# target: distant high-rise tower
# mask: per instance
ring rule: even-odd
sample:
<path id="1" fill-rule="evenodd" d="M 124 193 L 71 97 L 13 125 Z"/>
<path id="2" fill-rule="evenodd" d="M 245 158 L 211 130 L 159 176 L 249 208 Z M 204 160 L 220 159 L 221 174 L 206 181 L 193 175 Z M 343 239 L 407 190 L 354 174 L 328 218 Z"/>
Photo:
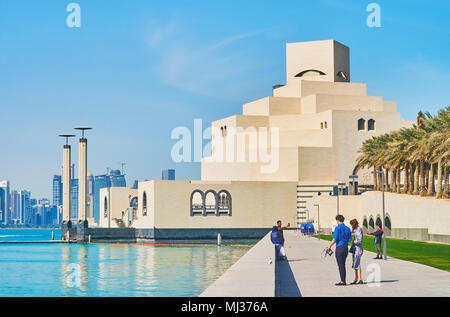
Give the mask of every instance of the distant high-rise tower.
<path id="1" fill-rule="evenodd" d="M 11 220 L 12 220 L 16 223 L 18 222 L 20 205 L 20 197 L 19 193 L 15 190 L 12 190 L 10 194 L 10 202 Z"/>
<path id="2" fill-rule="evenodd" d="M 162 180 L 175 180 L 175 170 L 173 169 L 166 169 L 162 171 Z"/>
<path id="3" fill-rule="evenodd" d="M 71 199 L 71 206 L 70 211 L 71 209 L 70 218 L 73 219 L 78 219 L 78 202 L 79 186 L 78 179 L 71 179 L 71 187 L 70 191 Z"/>
<path id="4" fill-rule="evenodd" d="M 87 217 L 92 219 L 93 217 L 94 219 L 94 176 L 91 174 L 93 173 L 88 173 L 87 180 Z"/>
<path id="5" fill-rule="evenodd" d="M 30 192 L 25 190 L 21 190 L 19 193 L 19 197 L 20 205 L 19 210 L 18 221 L 21 225 L 27 223 L 27 219 L 29 220 L 31 217 L 31 194 Z"/>
<path id="6" fill-rule="evenodd" d="M 8 180 L 5 180 L 0 182 L 0 208 L 2 215 L 2 221 L 5 225 L 8 224 L 9 218 L 8 220 L 8 216 L 10 208 L 10 184 Z"/>
<path id="7" fill-rule="evenodd" d="M 126 183 L 125 176 L 126 175 L 122 174 L 120 170 L 111 170 L 110 175 L 111 183 L 111 187 L 126 187 Z"/>
<path id="8" fill-rule="evenodd" d="M 62 205 L 62 177 L 59 175 L 54 175 L 52 184 L 53 186 L 53 204 L 54 206 L 58 206 Z"/>
<path id="9" fill-rule="evenodd" d="M 102 188 L 111 187 L 111 183 L 109 175 L 99 175 L 94 177 L 94 218 L 96 223 L 98 224 L 99 222 L 99 197 L 100 189 Z"/>

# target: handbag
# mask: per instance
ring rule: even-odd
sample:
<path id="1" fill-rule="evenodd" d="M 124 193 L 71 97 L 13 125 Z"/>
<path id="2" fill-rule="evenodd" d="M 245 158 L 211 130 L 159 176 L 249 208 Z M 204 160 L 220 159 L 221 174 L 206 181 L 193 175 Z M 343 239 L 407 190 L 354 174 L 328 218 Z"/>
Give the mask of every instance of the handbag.
<path id="1" fill-rule="evenodd" d="M 349 250 L 349 254 L 350 253 L 354 254 L 356 250 L 356 248 L 355 244 L 352 244 Z"/>

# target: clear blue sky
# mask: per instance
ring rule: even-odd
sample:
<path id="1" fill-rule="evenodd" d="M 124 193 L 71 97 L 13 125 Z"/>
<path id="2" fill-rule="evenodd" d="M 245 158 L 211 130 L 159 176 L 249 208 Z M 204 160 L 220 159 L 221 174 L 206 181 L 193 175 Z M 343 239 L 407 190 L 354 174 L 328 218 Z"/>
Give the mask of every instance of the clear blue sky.
<path id="1" fill-rule="evenodd" d="M 58 133 L 71 132 L 76 125 L 89 125 L 95 128 L 89 133 L 88 168 L 95 175 L 106 172 L 106 167 L 118 168 L 120 162 L 126 162 L 127 181 L 160 178 L 162 168 L 176 168 L 177 179 L 200 179 L 200 163 L 176 164 L 171 161 L 170 150 L 175 141 L 170 139 L 170 132 L 177 126 L 193 127 L 193 118 L 202 118 L 206 128 L 211 121 L 241 112 L 242 104 L 271 94 L 272 85 L 285 82 L 285 42 L 334 39 L 351 48 L 351 78 L 353 82 L 366 82 L 369 95 L 380 95 L 397 103 L 403 119 L 413 120 L 419 110 L 433 112 L 450 103 L 450 1 L 378 1 L 340 0 L 295 1 L 229 0 L 225 1 L 173 0 L 168 1 L 132 0 L 127 1 L 81 0 L 77 1 L 49 0 L 42 1 L 2 0 L 0 4 L 0 179 L 9 178 L 12 188 L 31 190 L 33 197 L 51 197 L 51 181 L 53 174 L 60 174 L 63 140 L 57 137 Z M 66 5 L 76 1 L 81 7 L 81 28 L 68 28 L 66 24 Z M 368 28 L 366 6 L 373 1 L 381 6 L 381 28 Z M 73 140 L 73 162 L 77 162 L 77 141 Z"/>

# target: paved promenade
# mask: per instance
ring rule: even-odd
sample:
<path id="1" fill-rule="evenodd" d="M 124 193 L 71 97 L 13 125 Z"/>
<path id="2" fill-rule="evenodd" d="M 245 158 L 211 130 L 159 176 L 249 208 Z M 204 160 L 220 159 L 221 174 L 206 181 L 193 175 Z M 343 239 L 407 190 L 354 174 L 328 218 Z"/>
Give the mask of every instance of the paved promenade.
<path id="1" fill-rule="evenodd" d="M 450 272 L 448 272 L 423 265 L 388 257 L 387 261 L 372 259 L 377 255 L 372 252 L 364 251 L 361 264 L 364 282 L 371 276 L 375 277 L 379 271 L 379 283 L 373 282 L 361 285 L 335 286 L 334 284 L 340 280 L 335 256 L 323 258 L 321 252 L 330 242 L 311 237 L 305 237 L 298 234 L 294 231 L 285 231 L 286 249 L 289 265 L 302 296 L 374 296 L 378 297 L 387 296 L 450 296 Z M 354 272 L 351 266 L 352 262 L 351 253 L 347 259 L 347 283 L 354 281 Z"/>
<path id="2" fill-rule="evenodd" d="M 227 271 L 223 276 L 209 287 L 201 296 L 247 297 L 270 296 L 287 296 L 291 297 L 300 296 L 348 296 L 357 297 L 361 296 L 374 297 L 405 296 L 450 296 L 450 273 L 427 266 L 406 261 L 390 258 L 386 261 L 382 260 L 374 260 L 375 254 L 364 250 L 362 261 L 363 280 L 371 282 L 361 285 L 334 286 L 339 280 L 339 276 L 335 256 L 323 258 L 322 251 L 330 242 L 310 237 L 302 236 L 295 231 L 285 231 L 285 245 L 288 261 L 268 264 L 268 258 L 273 256 L 274 250 L 268 235 L 256 245 Z M 351 255 L 347 259 L 347 284 L 354 280 L 354 272 L 351 267 L 352 262 Z"/>

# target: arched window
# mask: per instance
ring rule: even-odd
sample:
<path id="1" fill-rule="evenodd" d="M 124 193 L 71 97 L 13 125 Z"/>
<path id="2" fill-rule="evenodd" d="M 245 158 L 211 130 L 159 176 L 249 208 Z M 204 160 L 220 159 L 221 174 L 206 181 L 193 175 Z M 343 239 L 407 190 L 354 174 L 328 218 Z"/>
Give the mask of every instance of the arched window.
<path id="1" fill-rule="evenodd" d="M 383 228 L 384 232 L 385 232 L 386 236 L 390 236 L 391 234 L 391 222 L 389 217 L 387 215 L 385 218 L 385 228 Z"/>
<path id="2" fill-rule="evenodd" d="M 198 215 L 200 215 L 204 213 L 204 195 L 202 191 L 200 190 L 195 190 L 191 193 L 190 202 L 190 212 L 191 216 Z"/>
<path id="3" fill-rule="evenodd" d="M 358 120 L 358 131 L 365 130 L 365 120 L 362 118 Z"/>
<path id="4" fill-rule="evenodd" d="M 366 218 L 364 218 L 363 221 L 363 228 L 368 229 L 368 223 Z"/>
<path id="5" fill-rule="evenodd" d="M 205 192 L 205 214 L 203 215 L 211 214 L 215 214 L 217 209 L 217 201 L 216 197 L 217 195 L 215 191 L 213 190 L 209 190 Z"/>
<path id="6" fill-rule="evenodd" d="M 223 215 L 227 215 L 231 216 L 232 208 L 232 201 L 231 196 L 229 192 L 225 190 L 221 190 L 218 194 L 218 216 Z"/>
<path id="7" fill-rule="evenodd" d="M 371 217 L 369 221 L 369 229 L 372 230 L 375 228 L 374 221 L 372 217 Z"/>
<path id="8" fill-rule="evenodd" d="M 320 124 L 320 128 L 323 129 L 323 125 L 324 126 L 322 121 Z"/>
<path id="9" fill-rule="evenodd" d="M 105 197 L 104 202 L 104 216 L 105 218 L 108 217 L 108 202 L 107 197 Z"/>
<path id="10" fill-rule="evenodd" d="M 297 77 L 307 77 L 316 76 L 325 75 L 325 73 L 321 71 L 317 70 L 306 70 L 301 72 L 294 76 Z"/>
<path id="11" fill-rule="evenodd" d="M 376 225 L 382 227 L 382 221 L 380 217 L 377 217 L 376 221 Z"/>
<path id="12" fill-rule="evenodd" d="M 374 130 L 375 130 L 375 120 L 371 119 L 369 119 L 368 122 L 368 129 L 369 131 Z"/>
<path id="13" fill-rule="evenodd" d="M 324 128 L 327 129 L 327 121 L 325 121 L 324 124 Z"/>
<path id="14" fill-rule="evenodd" d="M 147 195 L 145 191 L 144 191 L 143 195 L 142 204 L 143 216 L 146 216 L 147 214 Z"/>
<path id="15" fill-rule="evenodd" d="M 130 207 L 137 207 L 138 205 L 138 197 L 133 197 L 130 201 Z"/>

